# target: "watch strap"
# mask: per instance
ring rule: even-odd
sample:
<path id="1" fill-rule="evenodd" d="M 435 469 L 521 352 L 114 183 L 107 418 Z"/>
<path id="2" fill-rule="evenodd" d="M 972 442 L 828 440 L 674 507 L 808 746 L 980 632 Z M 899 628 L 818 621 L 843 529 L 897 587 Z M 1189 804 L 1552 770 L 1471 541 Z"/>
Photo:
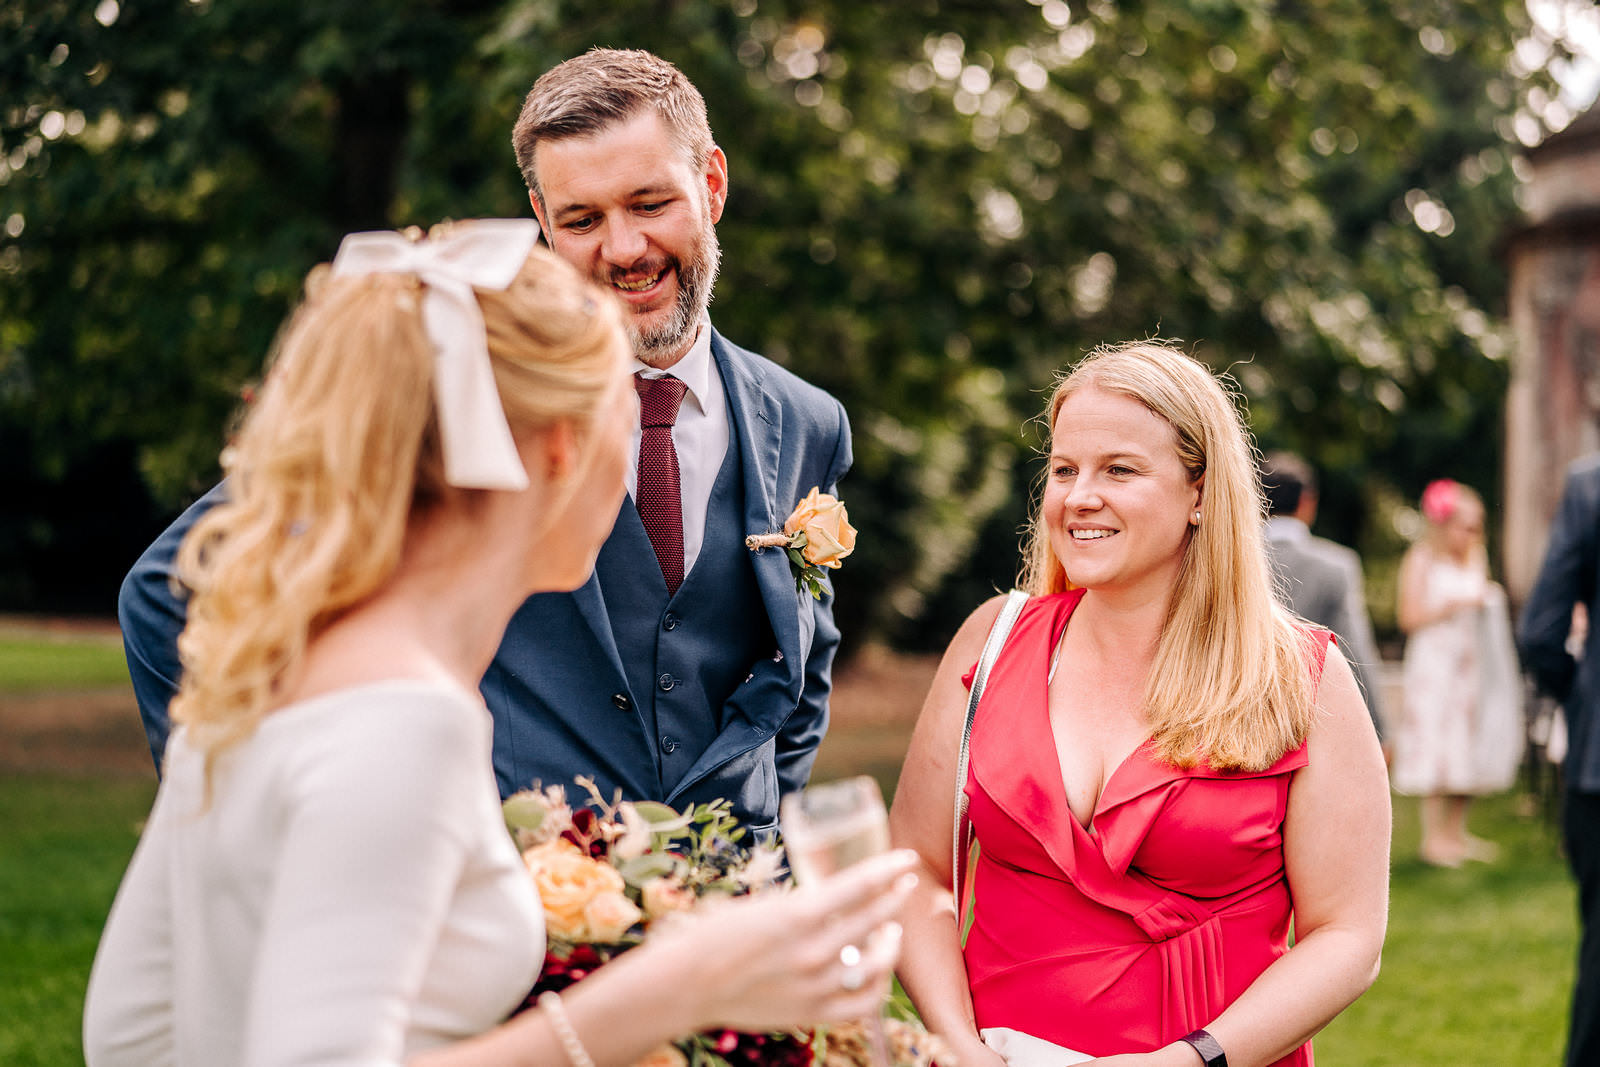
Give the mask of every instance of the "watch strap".
<path id="1" fill-rule="evenodd" d="M 1227 1059 L 1222 1047 L 1212 1035 L 1204 1029 L 1198 1029 L 1180 1039 L 1195 1049 L 1201 1056 L 1205 1067 L 1227 1067 Z"/>

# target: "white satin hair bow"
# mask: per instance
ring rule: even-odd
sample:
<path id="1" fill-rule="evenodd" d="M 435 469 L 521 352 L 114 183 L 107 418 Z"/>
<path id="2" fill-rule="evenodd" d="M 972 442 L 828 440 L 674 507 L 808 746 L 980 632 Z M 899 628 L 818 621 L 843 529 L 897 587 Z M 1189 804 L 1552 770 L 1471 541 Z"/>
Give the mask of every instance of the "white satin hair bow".
<path id="1" fill-rule="evenodd" d="M 424 285 L 421 318 L 434 350 L 433 383 L 447 483 L 457 487 L 508 490 L 526 489 L 528 480 L 509 428 L 493 378 L 482 315 L 473 290 L 503 291 L 512 283 L 539 237 L 539 225 L 531 219 L 498 219 L 455 222 L 440 238 L 415 241 L 393 231 L 352 233 L 344 237 L 331 268 L 334 277 L 386 273 L 415 273 Z"/>

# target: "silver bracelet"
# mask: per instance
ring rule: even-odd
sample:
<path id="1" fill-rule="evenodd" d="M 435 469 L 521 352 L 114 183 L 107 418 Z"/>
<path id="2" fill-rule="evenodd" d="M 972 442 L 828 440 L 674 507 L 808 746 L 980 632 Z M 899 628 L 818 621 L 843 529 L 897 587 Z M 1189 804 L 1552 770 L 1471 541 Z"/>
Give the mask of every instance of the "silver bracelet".
<path id="1" fill-rule="evenodd" d="M 581 1042 L 568 1017 L 559 994 L 553 991 L 545 991 L 537 999 L 537 1006 L 547 1017 L 561 1045 L 573 1067 L 596 1067 L 595 1063 Z"/>

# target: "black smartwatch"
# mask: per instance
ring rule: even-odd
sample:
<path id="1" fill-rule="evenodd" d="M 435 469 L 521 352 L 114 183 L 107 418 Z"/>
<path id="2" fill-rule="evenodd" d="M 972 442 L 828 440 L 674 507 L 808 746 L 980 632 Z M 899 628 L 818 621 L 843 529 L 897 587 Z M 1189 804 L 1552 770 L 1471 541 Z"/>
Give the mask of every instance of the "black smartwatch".
<path id="1" fill-rule="evenodd" d="M 1204 1029 L 1198 1029 L 1180 1039 L 1195 1049 L 1201 1056 L 1205 1067 L 1227 1067 L 1227 1059 L 1221 1046 L 1211 1034 Z"/>

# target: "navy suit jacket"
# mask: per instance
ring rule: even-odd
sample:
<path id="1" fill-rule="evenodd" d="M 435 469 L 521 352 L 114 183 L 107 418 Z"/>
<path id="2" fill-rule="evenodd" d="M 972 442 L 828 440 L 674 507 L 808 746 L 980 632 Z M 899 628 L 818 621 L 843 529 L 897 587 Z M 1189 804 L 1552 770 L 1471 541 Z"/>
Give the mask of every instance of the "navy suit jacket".
<path id="1" fill-rule="evenodd" d="M 1521 617 L 1517 635 L 1524 664 L 1543 691 L 1565 702 L 1569 739 L 1566 772 L 1567 787 L 1585 792 L 1600 792 L 1600 736 L 1595 723 L 1600 713 L 1600 457 L 1586 457 L 1570 466 L 1561 501 L 1551 528 L 1545 557 Z M 1580 602 L 1587 606 L 1590 624 L 1581 660 L 1573 658 L 1567 647 L 1573 606 Z"/>
<path id="2" fill-rule="evenodd" d="M 574 775 L 591 775 L 608 800 L 616 787 L 629 799 L 657 799 L 679 805 L 722 797 L 753 828 L 775 824 L 779 796 L 804 786 L 827 723 L 831 665 L 839 642 L 830 595 L 819 601 L 797 591 L 786 555 L 780 548 L 753 553 L 751 560 L 777 646 L 774 655 L 751 664 L 750 674 L 721 707 L 705 709 L 721 726 L 713 742 L 679 781 L 662 783 L 650 724 L 629 709 L 623 658 L 639 652 L 617 646 L 595 576 L 571 594 L 540 594 L 530 598 L 513 618 L 482 688 L 495 720 L 495 771 L 503 795 L 535 781 L 570 782 Z M 778 531 L 791 509 L 814 485 L 831 492 L 851 463 L 850 431 L 844 409 L 833 397 L 758 355 L 735 346 L 713 331 L 711 353 L 724 385 L 743 476 L 744 534 Z M 171 589 L 174 557 L 184 534 L 225 489 L 224 483 L 195 503 L 144 553 L 123 583 L 118 605 L 129 666 L 153 756 L 159 766 L 168 731 L 167 707 L 180 674 L 175 642 L 184 622 L 184 605 Z"/>

